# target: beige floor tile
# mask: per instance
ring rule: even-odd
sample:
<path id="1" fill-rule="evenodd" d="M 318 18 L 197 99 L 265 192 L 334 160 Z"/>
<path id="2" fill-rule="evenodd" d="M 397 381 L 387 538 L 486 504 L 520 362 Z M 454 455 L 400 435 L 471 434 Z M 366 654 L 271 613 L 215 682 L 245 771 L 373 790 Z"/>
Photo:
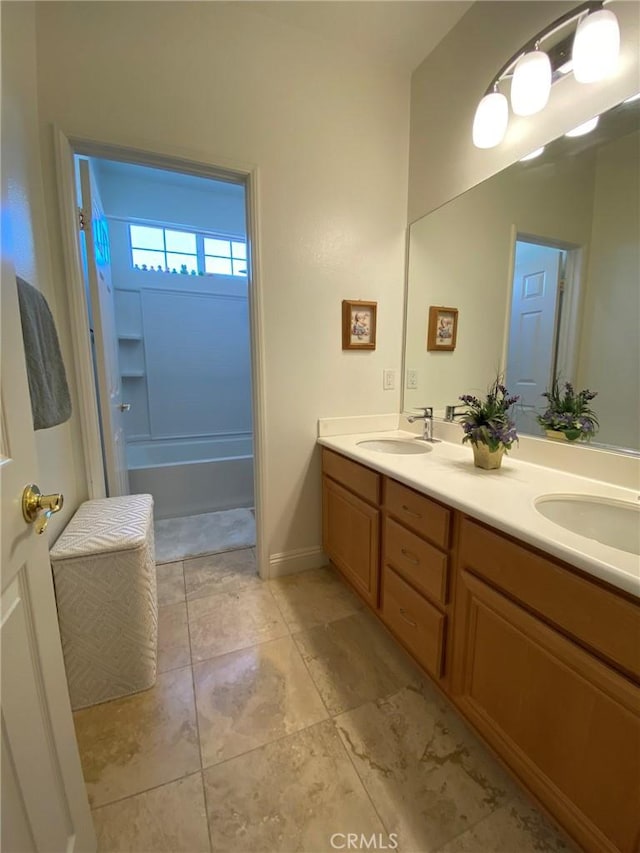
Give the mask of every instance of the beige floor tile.
<path id="1" fill-rule="evenodd" d="M 202 759 L 205 767 L 243 753 L 327 718 L 327 712 L 292 639 L 287 637 L 218 657 L 193 666 Z"/>
<path id="2" fill-rule="evenodd" d="M 409 658 L 389 636 L 373 616 L 365 611 L 360 611 L 345 618 L 294 635 L 294 639 L 317 687 L 329 711 L 333 715 L 394 692 L 408 684 L 419 684 L 422 680 L 418 670 Z"/>
<path id="3" fill-rule="evenodd" d="M 243 549 L 191 559 L 184 561 L 184 570 L 187 599 L 191 600 L 225 592 L 234 592 L 247 587 L 261 586 L 263 582 L 258 576 L 255 557 L 253 549 Z"/>
<path id="4" fill-rule="evenodd" d="M 545 816 L 522 797 L 498 809 L 486 818 L 442 847 L 438 853 L 504 853 L 560 853 L 577 850 L 551 823 Z"/>
<path id="5" fill-rule="evenodd" d="M 102 805 L 182 777 L 199 769 L 200 764 L 191 668 L 184 668 L 159 675 L 155 686 L 145 692 L 78 711 L 73 715 L 86 784 L 92 806 Z"/>
<path id="6" fill-rule="evenodd" d="M 232 593 L 224 593 L 187 602 L 192 656 L 193 663 L 287 635 L 288 631 L 272 595 L 266 585 L 255 588 L 249 588 Z"/>
<path id="7" fill-rule="evenodd" d="M 159 608 L 158 613 L 158 673 L 187 666 L 191 664 L 186 603 L 177 603 Z"/>
<path id="8" fill-rule="evenodd" d="M 508 802 L 514 793 L 513 785 L 501 769 L 464 725 L 435 693 L 425 686 L 422 690 L 407 687 L 391 697 L 373 702 L 337 717 L 335 723 L 368 792 L 388 830 L 397 833 L 400 851 L 436 851 L 444 844 L 467 830 Z M 474 853 L 489 853 L 481 848 Z"/>
<path id="9" fill-rule="evenodd" d="M 161 564 L 156 566 L 157 585 L 158 595 L 158 602 L 159 606 L 164 606 L 185 600 L 185 593 L 183 567 L 183 562 Z"/>
<path id="10" fill-rule="evenodd" d="M 204 771 L 205 789 L 213 852 L 218 853 L 319 853 L 335 850 L 330 840 L 333 833 L 384 834 L 384 830 L 337 736 L 331 721 L 326 721 Z"/>
<path id="11" fill-rule="evenodd" d="M 95 810 L 92 815 L 98 841 L 98 853 L 209 853 L 209 836 L 201 773 L 196 774 Z"/>
<path id="12" fill-rule="evenodd" d="M 361 602 L 335 574 L 332 570 L 327 567 L 298 573 L 273 580 L 269 584 L 284 617 L 292 632 L 302 631 L 349 615 L 364 607 Z"/>

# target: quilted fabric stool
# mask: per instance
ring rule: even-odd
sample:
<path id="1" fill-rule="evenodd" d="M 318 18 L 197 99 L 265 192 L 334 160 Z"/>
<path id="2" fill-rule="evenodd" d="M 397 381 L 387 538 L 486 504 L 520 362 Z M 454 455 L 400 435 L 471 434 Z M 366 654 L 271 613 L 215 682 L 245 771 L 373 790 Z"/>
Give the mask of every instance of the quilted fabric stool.
<path id="1" fill-rule="evenodd" d="M 153 499 L 149 494 L 86 501 L 81 505 L 50 552 L 54 578 L 62 643 L 72 708 L 77 709 L 144 690 L 155 684 L 157 660 L 157 599 L 153 531 Z"/>

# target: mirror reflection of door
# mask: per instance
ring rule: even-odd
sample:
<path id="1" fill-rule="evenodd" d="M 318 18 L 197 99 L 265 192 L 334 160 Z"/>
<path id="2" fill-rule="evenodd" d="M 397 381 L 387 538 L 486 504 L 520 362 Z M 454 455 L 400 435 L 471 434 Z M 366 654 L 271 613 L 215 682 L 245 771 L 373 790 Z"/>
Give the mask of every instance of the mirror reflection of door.
<path id="1" fill-rule="evenodd" d="M 520 433 L 541 434 L 541 430 L 536 421 L 536 415 L 545 403 L 542 395 L 557 374 L 558 337 L 563 300 L 563 280 L 567 252 L 557 246 L 525 240 L 520 237 L 516 240 L 507 361 L 505 383 L 510 392 L 519 396 L 520 400 L 515 412 L 516 427 Z"/>

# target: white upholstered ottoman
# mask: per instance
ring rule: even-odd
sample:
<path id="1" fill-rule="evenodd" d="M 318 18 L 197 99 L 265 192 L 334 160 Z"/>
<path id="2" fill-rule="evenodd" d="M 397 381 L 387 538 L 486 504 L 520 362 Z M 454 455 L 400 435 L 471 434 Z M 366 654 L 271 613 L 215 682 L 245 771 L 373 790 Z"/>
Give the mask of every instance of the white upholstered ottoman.
<path id="1" fill-rule="evenodd" d="M 149 494 L 86 501 L 81 505 L 50 552 L 54 578 L 62 643 L 72 708 L 76 709 L 144 690 L 155 683 L 157 658 L 157 602 L 153 526 L 153 499 Z"/>

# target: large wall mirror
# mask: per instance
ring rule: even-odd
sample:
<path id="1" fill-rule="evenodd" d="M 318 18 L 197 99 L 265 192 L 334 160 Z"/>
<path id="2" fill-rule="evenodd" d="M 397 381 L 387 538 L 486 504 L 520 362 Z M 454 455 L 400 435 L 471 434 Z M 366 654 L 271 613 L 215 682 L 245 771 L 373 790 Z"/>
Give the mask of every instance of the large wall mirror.
<path id="1" fill-rule="evenodd" d="M 505 375 L 508 389 L 521 396 L 517 417 L 520 434 L 543 435 L 535 416 L 545 408 L 542 394 L 555 377 L 598 392 L 592 404 L 601 420 L 594 444 L 640 452 L 640 100 L 630 100 L 601 115 L 597 126 L 587 134 L 556 139 L 539 156 L 513 165 L 411 225 L 406 310 L 404 410 L 431 404 L 438 416 L 463 393 L 484 393 L 498 370 Z M 456 349 L 427 350 L 428 315 L 431 305 L 458 309 Z"/>

